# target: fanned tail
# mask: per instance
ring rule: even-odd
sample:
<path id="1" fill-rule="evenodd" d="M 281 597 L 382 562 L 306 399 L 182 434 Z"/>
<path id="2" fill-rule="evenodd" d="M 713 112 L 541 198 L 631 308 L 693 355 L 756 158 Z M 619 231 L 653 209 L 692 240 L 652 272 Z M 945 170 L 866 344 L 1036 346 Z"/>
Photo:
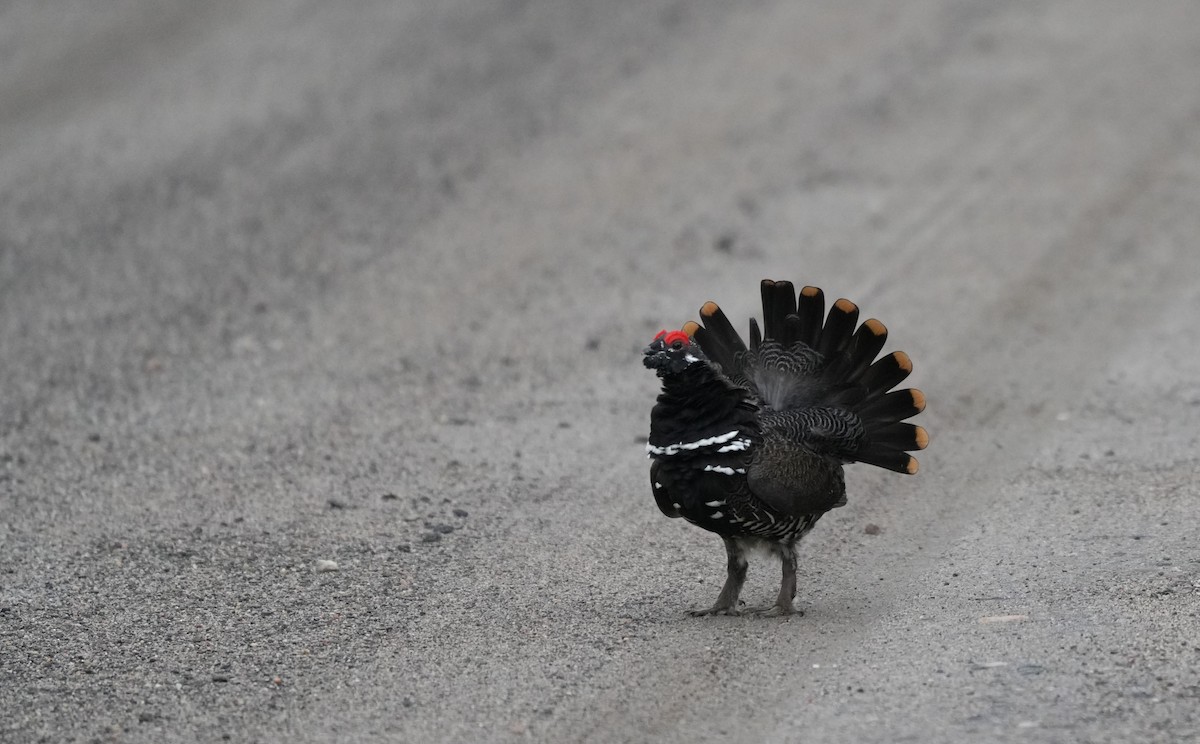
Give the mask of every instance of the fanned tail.
<path id="1" fill-rule="evenodd" d="M 709 301 L 699 310 L 704 326 L 690 321 L 683 329 L 698 342 L 705 354 L 720 366 L 730 378 L 753 389 L 768 406 L 777 410 L 825 407 L 849 410 L 860 418 L 865 432 L 855 449 L 843 453 L 846 458 L 903 473 L 916 473 L 919 465 L 909 452 L 926 448 L 929 438 L 924 428 L 904 421 L 925 409 L 925 396 L 917 389 L 892 390 L 912 372 L 911 360 L 902 350 L 877 358 L 887 339 L 887 327 L 873 317 L 859 324 L 859 307 L 845 298 L 832 303 L 826 316 L 823 290 L 807 285 L 797 293 L 790 281 L 762 280 L 763 325 L 761 331 L 755 319 L 750 320 L 749 349 L 717 304 Z"/>

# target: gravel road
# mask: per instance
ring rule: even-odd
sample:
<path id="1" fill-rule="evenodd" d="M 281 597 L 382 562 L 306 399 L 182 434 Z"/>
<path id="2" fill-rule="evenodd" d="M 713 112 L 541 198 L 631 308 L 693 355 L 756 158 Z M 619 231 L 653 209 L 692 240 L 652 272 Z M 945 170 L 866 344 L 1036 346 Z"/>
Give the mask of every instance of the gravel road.
<path id="1" fill-rule="evenodd" d="M 1200 6 L 1190 0 L 998 3 L 987 0 L 493 2 L 61 0 L 0 6 L 0 742 L 388 741 L 1173 742 L 1200 740 L 1200 551 L 1196 550 L 1200 411 Z M 712 298 L 743 328 L 764 277 L 796 280 L 857 301 L 914 360 L 932 440 L 917 477 L 850 467 L 850 505 L 827 516 L 801 546 L 800 618 L 690 618 L 685 610 L 712 602 L 724 576 L 720 540 L 656 511 L 642 449 L 658 381 L 641 366 L 640 349 L 661 327 L 678 327 Z M 752 562 L 747 600 L 773 597 L 778 567 Z"/>

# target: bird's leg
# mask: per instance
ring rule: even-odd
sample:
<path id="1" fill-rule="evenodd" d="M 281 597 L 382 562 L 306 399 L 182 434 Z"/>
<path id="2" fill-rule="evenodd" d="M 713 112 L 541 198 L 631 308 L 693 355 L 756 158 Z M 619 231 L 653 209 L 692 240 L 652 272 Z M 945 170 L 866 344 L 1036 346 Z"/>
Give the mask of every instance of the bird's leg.
<path id="1" fill-rule="evenodd" d="M 776 551 L 782 561 L 782 574 L 781 587 L 775 604 L 769 607 L 755 609 L 754 612 L 770 617 L 791 615 L 796 614 L 802 615 L 804 612 L 794 609 L 793 602 L 796 592 L 797 577 L 796 572 L 796 552 L 794 543 L 778 545 Z"/>
<path id="2" fill-rule="evenodd" d="M 727 553 L 727 579 L 714 605 L 708 609 L 692 611 L 692 616 L 719 615 L 739 615 L 738 600 L 747 574 L 748 564 L 741 546 L 735 540 L 728 538 L 723 538 Z"/>

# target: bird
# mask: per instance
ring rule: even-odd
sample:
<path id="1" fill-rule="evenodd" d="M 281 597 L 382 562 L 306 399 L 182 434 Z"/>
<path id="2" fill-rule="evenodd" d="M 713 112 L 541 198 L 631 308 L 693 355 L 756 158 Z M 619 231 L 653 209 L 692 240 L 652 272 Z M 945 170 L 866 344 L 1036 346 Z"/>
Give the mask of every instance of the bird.
<path id="1" fill-rule="evenodd" d="M 920 465 L 910 452 L 926 448 L 930 438 L 924 427 L 905 421 L 925 409 L 925 395 L 915 388 L 892 390 L 912 372 L 911 359 L 899 350 L 876 359 L 888 339 L 885 325 L 872 317 L 858 325 L 859 307 L 845 298 L 836 300 L 825 315 L 825 295 L 820 288 L 805 285 L 797 294 L 791 282 L 765 279 L 761 284 L 763 327 L 750 318 L 748 347 L 715 301 L 700 307 L 701 322 L 689 321 L 678 330 L 663 330 L 643 349 L 645 367 L 656 371 L 662 387 L 650 414 L 650 434 L 646 444 L 652 492 L 657 506 L 666 517 L 679 518 L 722 537 L 727 555 L 727 578 L 712 607 L 691 611 L 694 616 L 754 614 L 769 616 L 803 615 L 794 606 L 797 582 L 797 545 L 827 511 L 847 504 L 843 465 L 858 462 L 913 475 Z M 782 583 L 775 604 L 743 610 L 739 599 L 748 571 L 747 553 L 764 549 L 782 560 Z"/>

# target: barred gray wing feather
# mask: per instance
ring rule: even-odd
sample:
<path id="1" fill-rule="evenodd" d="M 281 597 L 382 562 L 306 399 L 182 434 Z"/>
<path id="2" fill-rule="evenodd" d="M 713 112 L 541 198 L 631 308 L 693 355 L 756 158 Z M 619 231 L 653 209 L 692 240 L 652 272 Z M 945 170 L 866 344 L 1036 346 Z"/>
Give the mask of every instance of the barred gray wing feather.
<path id="1" fill-rule="evenodd" d="M 824 364 L 824 359 L 819 353 L 799 342 L 787 349 L 778 341 L 769 340 L 762 342 L 758 350 L 748 350 L 739 355 L 739 371 L 746 376 L 762 402 L 769 408 L 779 411 L 810 405 L 820 400 L 826 393 L 828 386 L 818 376 Z"/>
<path id="2" fill-rule="evenodd" d="M 767 438 L 779 438 L 804 447 L 815 454 L 830 456 L 846 461 L 853 460 L 865 435 L 865 428 L 861 419 L 853 412 L 845 409 L 825 407 L 812 407 L 783 411 L 764 411 L 760 419 Z"/>

